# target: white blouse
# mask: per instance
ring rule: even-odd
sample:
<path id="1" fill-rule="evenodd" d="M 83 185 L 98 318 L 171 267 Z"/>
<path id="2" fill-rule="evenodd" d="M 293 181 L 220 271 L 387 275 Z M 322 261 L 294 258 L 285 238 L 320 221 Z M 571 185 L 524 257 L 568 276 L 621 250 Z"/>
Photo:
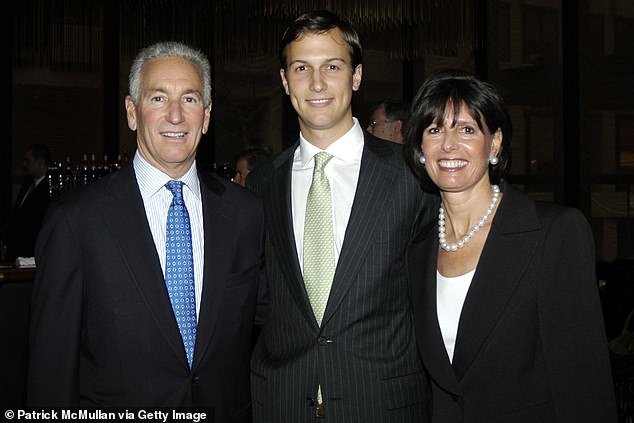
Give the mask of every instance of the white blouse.
<path id="1" fill-rule="evenodd" d="M 453 358 L 460 317 L 464 302 L 475 272 L 475 269 L 465 274 L 455 277 L 446 277 L 442 275 L 437 271 L 437 287 L 436 291 L 437 311 L 437 316 L 441 332 L 445 346 L 450 362 L 453 362 Z"/>

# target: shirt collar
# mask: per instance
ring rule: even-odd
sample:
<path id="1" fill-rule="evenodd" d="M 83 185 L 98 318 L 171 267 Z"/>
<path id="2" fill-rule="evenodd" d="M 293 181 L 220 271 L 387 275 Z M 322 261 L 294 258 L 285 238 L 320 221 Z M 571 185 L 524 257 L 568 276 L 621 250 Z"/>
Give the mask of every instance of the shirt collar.
<path id="1" fill-rule="evenodd" d="M 164 187 L 166 183 L 172 179 L 166 174 L 156 168 L 146 161 L 137 149 L 133 161 L 134 170 L 141 194 L 143 199 L 151 197 Z M 183 182 L 194 195 L 200 199 L 200 187 L 195 160 L 189 170 L 178 180 Z"/>
<path id="2" fill-rule="evenodd" d="M 325 151 L 337 158 L 345 162 L 353 162 L 357 159 L 359 152 L 363 147 L 364 141 L 364 137 L 363 130 L 360 125 L 357 118 L 353 118 L 354 123 L 350 130 L 337 140 L 328 146 L 326 150 L 322 150 L 312 144 L 304 138 L 300 131 L 300 140 L 299 144 L 301 163 L 302 167 L 308 166 L 314 155 L 321 151 Z"/>
<path id="3" fill-rule="evenodd" d="M 42 176 L 34 179 L 33 184 L 34 187 L 38 186 L 45 178 L 48 175 L 44 175 Z"/>

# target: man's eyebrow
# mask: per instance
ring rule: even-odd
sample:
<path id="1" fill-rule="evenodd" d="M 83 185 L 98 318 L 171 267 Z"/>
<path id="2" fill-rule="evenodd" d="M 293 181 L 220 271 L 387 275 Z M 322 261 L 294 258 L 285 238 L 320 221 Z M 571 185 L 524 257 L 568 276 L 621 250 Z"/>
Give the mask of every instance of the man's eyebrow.
<path id="1" fill-rule="evenodd" d="M 345 62 L 345 59 L 337 57 L 333 57 L 331 58 L 327 58 L 320 61 L 320 63 L 326 63 L 330 62 L 337 61 Z M 312 61 L 304 59 L 297 59 L 290 62 L 289 61 L 289 66 L 293 64 L 299 64 L 297 63 L 304 64 L 308 64 Z"/>
<path id="2" fill-rule="evenodd" d="M 155 93 L 168 94 L 168 90 L 164 88 L 160 87 L 150 87 L 145 90 L 144 91 L 145 94 L 151 94 Z M 193 88 L 186 90 L 182 92 L 182 95 L 195 94 L 202 97 L 202 93 L 197 89 Z"/>

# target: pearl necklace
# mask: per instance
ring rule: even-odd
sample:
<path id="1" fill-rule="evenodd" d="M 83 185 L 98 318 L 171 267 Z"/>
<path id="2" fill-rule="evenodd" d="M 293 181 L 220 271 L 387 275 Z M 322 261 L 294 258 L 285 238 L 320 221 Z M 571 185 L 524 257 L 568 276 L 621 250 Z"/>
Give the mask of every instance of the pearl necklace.
<path id="1" fill-rule="evenodd" d="M 445 211 L 442 205 L 440 206 L 438 220 L 438 234 L 440 247 L 446 251 L 451 252 L 463 247 L 467 244 L 470 240 L 484 225 L 494 210 L 499 198 L 500 192 L 499 186 L 495 185 L 492 185 L 493 197 L 487 210 L 481 219 L 464 238 L 456 243 L 450 244 L 446 243 L 445 226 Z"/>

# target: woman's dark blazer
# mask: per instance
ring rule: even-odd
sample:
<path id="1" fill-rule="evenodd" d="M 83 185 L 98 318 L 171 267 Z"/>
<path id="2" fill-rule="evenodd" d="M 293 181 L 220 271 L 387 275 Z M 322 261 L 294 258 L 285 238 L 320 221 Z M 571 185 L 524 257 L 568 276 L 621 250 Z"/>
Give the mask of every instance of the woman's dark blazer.
<path id="1" fill-rule="evenodd" d="M 410 290 L 418 347 L 424 364 L 431 377 L 433 398 L 433 422 L 445 423 L 462 422 L 511 423 L 584 422 L 601 423 L 616 422 L 615 402 L 606 340 L 596 282 L 593 238 L 587 221 L 578 210 L 547 203 L 535 202 L 508 184 L 502 187 L 504 194 L 495 216 L 462 310 L 452 365 L 449 361 L 438 324 L 436 302 L 436 277 L 438 246 L 437 226 L 432 224 L 424 228 L 414 237 L 407 254 L 411 285 Z"/>

